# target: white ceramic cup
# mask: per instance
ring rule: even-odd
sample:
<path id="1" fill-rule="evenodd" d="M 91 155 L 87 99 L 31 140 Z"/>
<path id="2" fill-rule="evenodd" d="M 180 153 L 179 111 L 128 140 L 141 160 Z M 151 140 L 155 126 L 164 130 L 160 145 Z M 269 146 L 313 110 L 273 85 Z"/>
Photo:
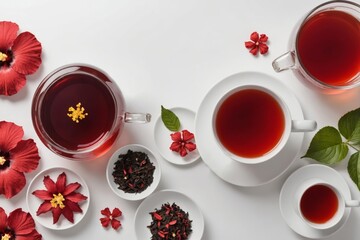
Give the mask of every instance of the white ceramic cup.
<path id="1" fill-rule="evenodd" d="M 272 158 L 278 154 L 284 147 L 288 141 L 290 136 L 291 132 L 307 132 L 312 131 L 316 129 L 317 125 L 316 121 L 310 120 L 300 120 L 292 119 L 290 112 L 285 102 L 274 92 L 262 86 L 256 85 L 244 85 L 233 89 L 224 94 L 219 100 L 214 110 L 212 117 L 212 129 L 219 147 L 223 150 L 223 152 L 233 159 L 239 162 L 249 164 L 258 164 L 266 161 Z M 226 148 L 221 142 L 217 133 L 216 126 L 216 120 L 219 109 L 227 98 L 237 92 L 248 89 L 253 89 L 262 91 L 268 94 L 274 98 L 277 102 L 281 108 L 284 116 L 285 124 L 284 130 L 282 136 L 277 144 L 269 151 L 263 155 L 256 157 L 250 157 L 252 158 L 237 155 Z"/>
<path id="2" fill-rule="evenodd" d="M 301 219 L 309 226 L 315 229 L 322 230 L 331 228 L 339 223 L 343 217 L 345 213 L 345 209 L 348 207 L 360 207 L 360 202 L 357 200 L 345 200 L 341 193 L 336 187 L 329 183 L 321 179 L 316 178 L 312 178 L 303 182 L 299 187 L 296 192 L 295 196 L 296 210 Z M 312 187 L 316 186 L 319 185 L 325 186 L 332 190 L 336 196 L 338 204 L 337 209 L 333 216 L 330 219 L 323 223 L 319 223 L 313 222 L 305 217 L 301 208 L 301 201 L 306 191 Z"/>

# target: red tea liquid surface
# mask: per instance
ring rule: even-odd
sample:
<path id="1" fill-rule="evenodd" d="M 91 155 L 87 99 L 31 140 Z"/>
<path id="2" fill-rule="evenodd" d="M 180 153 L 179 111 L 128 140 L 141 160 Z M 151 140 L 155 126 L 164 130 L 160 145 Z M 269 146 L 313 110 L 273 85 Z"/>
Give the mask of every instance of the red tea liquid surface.
<path id="1" fill-rule="evenodd" d="M 215 124 L 216 132 L 220 141 L 224 147 L 237 156 L 252 158 L 258 157 L 266 154 L 276 146 L 282 137 L 285 127 L 285 118 L 281 107 L 277 101 L 269 94 L 263 91 L 254 89 L 241 90 L 229 96 L 220 106 L 216 117 Z"/>
<path id="2" fill-rule="evenodd" d="M 306 190 L 302 197 L 300 201 L 300 209 L 304 217 L 311 222 L 320 224 L 325 223 L 332 218 L 335 214 L 338 208 L 338 200 L 335 192 L 330 188 L 326 186 L 322 185 L 315 185 Z"/>
<path id="3" fill-rule="evenodd" d="M 91 146 L 99 141 L 112 127 L 115 117 L 115 103 L 110 91 L 106 85 L 99 80 L 91 76 L 83 74 L 65 76 L 65 77 L 50 86 L 44 97 L 42 104 L 40 113 L 41 121 L 46 132 L 53 141 L 69 150 L 75 150 L 85 148 Z M 67 114 L 70 106 L 76 108 L 77 103 L 81 103 L 81 107 L 85 107 L 85 112 L 89 114 L 78 123 L 74 122 Z"/>
<path id="4" fill-rule="evenodd" d="M 297 48 L 299 59 L 305 70 L 316 79 L 326 84 L 340 86 L 349 84 L 349 81 L 360 72 L 360 23 L 358 19 L 346 13 L 335 10 L 328 10 L 317 14 L 309 18 L 299 31 L 297 41 Z"/>

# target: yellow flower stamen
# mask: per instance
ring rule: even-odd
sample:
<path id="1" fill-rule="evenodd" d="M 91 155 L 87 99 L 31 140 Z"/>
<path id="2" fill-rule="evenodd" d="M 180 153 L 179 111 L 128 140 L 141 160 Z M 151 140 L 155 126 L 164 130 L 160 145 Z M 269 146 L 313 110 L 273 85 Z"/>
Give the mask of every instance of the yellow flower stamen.
<path id="1" fill-rule="evenodd" d="M 4 234 L 1 238 L 1 240 L 10 240 L 11 239 L 11 235 L 9 234 Z"/>
<path id="2" fill-rule="evenodd" d="M 4 53 L 0 52 L 0 61 L 4 62 L 8 59 L 8 55 L 7 55 Z"/>
<path id="3" fill-rule="evenodd" d="M 65 201 L 65 200 L 64 196 L 60 193 L 56 194 L 58 195 L 54 194 L 53 193 L 53 198 L 50 202 L 52 207 L 55 208 L 60 207 L 61 209 L 65 208 L 65 206 L 63 202 Z"/>
<path id="4" fill-rule="evenodd" d="M 69 107 L 68 111 L 71 112 L 67 114 L 71 119 L 77 123 L 79 123 L 79 120 L 81 120 L 85 118 L 88 114 L 89 113 L 84 113 L 85 110 L 84 107 L 81 107 L 81 103 L 79 103 L 76 105 L 76 109 L 73 107 Z"/>
<path id="5" fill-rule="evenodd" d="M 0 164 L 1 166 L 4 165 L 7 160 L 4 158 L 6 157 L 0 156 Z"/>

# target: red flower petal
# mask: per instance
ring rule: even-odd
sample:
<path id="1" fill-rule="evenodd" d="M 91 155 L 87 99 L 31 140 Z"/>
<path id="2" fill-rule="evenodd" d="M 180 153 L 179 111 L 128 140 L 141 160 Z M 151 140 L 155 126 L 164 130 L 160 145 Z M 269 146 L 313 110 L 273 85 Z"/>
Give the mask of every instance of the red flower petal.
<path id="1" fill-rule="evenodd" d="M 0 24 L 0 49 L 5 50 L 10 49 L 13 44 L 13 43 L 16 38 L 19 27 L 16 23 L 4 21 L 1 21 Z"/>
<path id="2" fill-rule="evenodd" d="M 179 142 L 173 142 L 170 147 L 170 150 L 177 152 L 179 152 L 182 146 L 183 145 Z"/>
<path id="3" fill-rule="evenodd" d="M 31 32 L 24 32 L 19 35 L 15 40 L 12 48 L 13 54 L 13 62 L 11 67 L 17 72 L 26 75 L 34 73 L 38 69 L 41 64 L 41 56 L 42 48 L 40 43 Z"/>
<path id="4" fill-rule="evenodd" d="M 116 230 L 121 226 L 121 225 L 120 221 L 116 219 L 112 219 L 111 222 L 112 228 Z"/>
<path id="5" fill-rule="evenodd" d="M 121 210 L 118 208 L 114 208 L 112 212 L 112 216 L 113 218 L 120 217 L 122 214 Z"/>
<path id="6" fill-rule="evenodd" d="M 34 195 L 42 200 L 50 200 L 54 197 L 46 190 L 35 190 L 32 194 Z"/>
<path id="7" fill-rule="evenodd" d="M 110 220 L 108 217 L 103 217 L 105 218 L 100 218 L 100 221 L 103 227 L 108 227 L 109 226 Z"/>
<path id="8" fill-rule="evenodd" d="M 81 184 L 77 182 L 73 183 L 68 184 L 63 192 L 63 195 L 66 196 L 72 193 L 81 187 Z"/>
<path id="9" fill-rule="evenodd" d="M 180 132 L 177 132 L 170 134 L 171 138 L 174 142 L 178 142 L 182 141 L 181 134 Z"/>
<path id="10" fill-rule="evenodd" d="M 250 53 L 254 54 L 252 55 L 257 55 L 258 51 L 258 47 L 254 47 L 254 48 L 250 50 Z"/>
<path id="11" fill-rule="evenodd" d="M 186 142 L 194 138 L 194 134 L 192 133 L 187 130 L 183 130 L 182 132 L 183 140 L 184 141 Z"/>
<path id="12" fill-rule="evenodd" d="M 87 197 L 80 193 L 73 193 L 71 194 L 66 196 L 66 200 L 67 199 L 75 203 L 77 203 L 83 201 L 87 199 Z"/>
<path id="13" fill-rule="evenodd" d="M 26 79 L 25 75 L 18 73 L 14 70 L 10 68 L 6 68 L 2 67 L 1 69 L 0 67 L 0 95 L 4 95 L 9 96 L 16 94 L 19 91 L 24 87 L 26 83 Z"/>
<path id="14" fill-rule="evenodd" d="M 111 213 L 109 208 L 108 207 L 106 208 L 102 210 L 101 209 L 101 214 L 106 216 L 109 217 L 111 216 Z"/>
<path id="15" fill-rule="evenodd" d="M 7 227 L 7 216 L 3 208 L 0 207 L 0 232 L 4 232 L 4 231 Z"/>
<path id="16" fill-rule="evenodd" d="M 0 124 L 0 149 L 3 151 L 8 152 L 17 146 L 18 142 L 20 142 L 23 137 L 24 133 L 23 128 L 11 122 L 1 121 Z"/>
<path id="17" fill-rule="evenodd" d="M 41 214 L 45 213 L 51 210 L 52 210 L 52 206 L 50 202 L 51 201 L 46 201 L 42 203 L 39 207 L 36 213 L 37 216 Z"/>
<path id="18" fill-rule="evenodd" d="M 62 209 L 62 214 L 63 212 L 64 217 L 72 223 L 74 223 L 74 215 L 72 210 L 67 206 L 64 206 L 66 207 Z"/>
<path id="19" fill-rule="evenodd" d="M 16 170 L 20 172 L 30 172 L 34 170 L 38 167 L 40 157 L 38 153 L 38 147 L 37 149 L 35 142 L 31 139 L 27 139 L 29 140 L 22 140 L 18 143 L 16 147 L 10 151 L 11 161 L 12 164 L 11 167 Z"/>
<path id="20" fill-rule="evenodd" d="M 257 32 L 253 32 L 250 36 L 250 38 L 253 42 L 257 43 L 255 42 L 258 42 L 259 38 L 259 34 Z"/>
<path id="21" fill-rule="evenodd" d="M 65 206 L 69 207 L 71 211 L 75 212 L 79 212 L 81 213 L 83 212 L 78 203 L 75 203 L 71 201 L 67 200 L 65 200 Z"/>
<path id="22" fill-rule="evenodd" d="M 57 223 L 62 212 L 62 209 L 59 207 L 55 207 L 57 208 L 52 208 L 53 222 L 53 224 L 56 224 Z"/>
<path id="23" fill-rule="evenodd" d="M 57 190 L 56 185 L 52 179 L 48 176 L 45 176 L 43 180 L 44 185 L 48 191 L 52 194 L 56 194 L 58 193 Z"/>
<path id="24" fill-rule="evenodd" d="M 183 157 L 187 155 L 187 152 L 185 147 L 183 147 L 179 150 L 181 151 L 179 152 L 181 157 Z"/>
<path id="25" fill-rule="evenodd" d="M 40 240 L 42 239 L 42 235 L 37 232 L 35 228 L 32 232 L 23 236 L 19 236 L 19 235 L 16 236 L 16 240 Z"/>
<path id="26" fill-rule="evenodd" d="M 190 152 L 195 150 L 196 148 L 196 144 L 192 143 L 193 142 L 189 142 L 185 144 L 185 148 Z"/>
<path id="27" fill-rule="evenodd" d="M 4 171 L 0 171 L 0 194 L 4 194 L 7 199 L 8 199 L 19 193 L 25 186 L 26 184 L 26 180 L 24 174 L 10 168 L 9 168 Z"/>
<path id="28" fill-rule="evenodd" d="M 245 47 L 248 48 L 252 48 L 256 46 L 254 42 L 250 41 L 246 41 L 248 42 L 245 42 Z"/>
<path id="29" fill-rule="evenodd" d="M 266 44 L 260 43 L 259 45 L 260 53 L 263 54 L 267 53 L 268 51 L 268 46 Z"/>
<path id="30" fill-rule="evenodd" d="M 63 193 L 65 191 L 66 185 L 66 176 L 65 172 L 62 172 L 58 177 L 56 183 L 57 192 L 59 193 Z"/>
<path id="31" fill-rule="evenodd" d="M 30 214 L 25 212 L 20 208 L 18 208 L 9 214 L 8 220 L 8 224 L 9 228 L 13 230 L 16 234 L 17 235 L 24 235 L 32 233 L 35 228 L 35 223 L 33 219 Z"/>
<path id="32" fill-rule="evenodd" d="M 267 42 L 268 38 L 266 34 L 261 34 L 259 39 L 260 40 L 258 41 L 263 43 Z"/>

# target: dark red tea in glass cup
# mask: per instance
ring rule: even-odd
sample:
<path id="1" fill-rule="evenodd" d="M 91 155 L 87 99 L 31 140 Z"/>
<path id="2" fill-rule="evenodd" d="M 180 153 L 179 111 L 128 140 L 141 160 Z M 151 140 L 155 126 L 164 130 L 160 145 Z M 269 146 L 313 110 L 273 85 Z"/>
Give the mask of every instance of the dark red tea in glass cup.
<path id="1" fill-rule="evenodd" d="M 275 59 L 272 64 L 275 71 L 278 72 L 289 69 L 294 70 L 295 75 L 308 86 L 314 87 L 324 93 L 340 93 L 344 90 L 351 89 L 360 85 L 360 4 L 348 1 L 329 1 L 316 7 L 307 14 L 296 29 L 291 37 L 291 47 L 290 51 Z"/>
<path id="2" fill-rule="evenodd" d="M 99 69 L 89 65 L 79 64 L 72 64 L 57 69 L 48 75 L 41 83 L 35 93 L 32 105 L 32 118 L 35 129 L 39 137 L 48 148 L 59 155 L 72 159 L 92 159 L 103 155 L 113 144 L 121 132 L 124 122 L 146 122 L 150 121 L 150 114 L 134 114 L 125 112 L 125 102 L 121 92 L 113 80 Z"/>

